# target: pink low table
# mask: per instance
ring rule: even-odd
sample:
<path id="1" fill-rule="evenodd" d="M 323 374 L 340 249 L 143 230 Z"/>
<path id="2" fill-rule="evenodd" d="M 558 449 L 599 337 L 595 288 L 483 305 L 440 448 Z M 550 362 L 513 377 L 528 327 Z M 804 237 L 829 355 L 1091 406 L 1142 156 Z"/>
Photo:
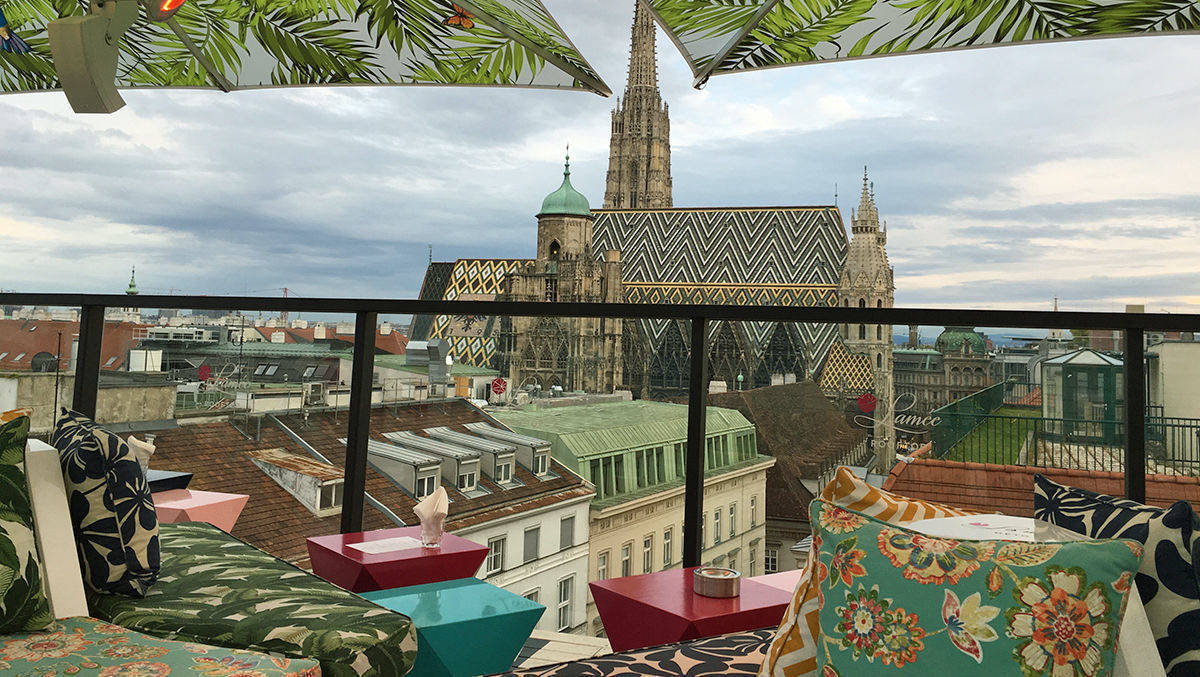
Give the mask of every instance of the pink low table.
<path id="1" fill-rule="evenodd" d="M 165 523 L 190 522 L 207 522 L 227 532 L 231 531 L 250 497 L 246 495 L 182 489 L 152 493 L 159 521 Z"/>
<path id="2" fill-rule="evenodd" d="M 314 574 L 352 592 L 376 591 L 473 577 L 488 555 L 489 547 L 446 533 L 439 548 L 425 548 L 420 545 L 420 526 L 414 526 L 357 533 L 339 534 L 307 538 L 307 546 Z"/>
<path id="3" fill-rule="evenodd" d="M 692 639 L 779 625 L 793 593 L 750 579 L 742 579 L 740 586 L 741 595 L 734 598 L 709 598 L 693 593 L 692 568 L 687 568 L 599 581 L 588 583 L 613 651 L 623 651 Z"/>

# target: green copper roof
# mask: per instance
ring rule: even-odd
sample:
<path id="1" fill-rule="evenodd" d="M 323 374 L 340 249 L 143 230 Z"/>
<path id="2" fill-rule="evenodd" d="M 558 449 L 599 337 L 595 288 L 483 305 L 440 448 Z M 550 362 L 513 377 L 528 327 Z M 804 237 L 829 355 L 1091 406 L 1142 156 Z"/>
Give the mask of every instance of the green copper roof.
<path id="1" fill-rule="evenodd" d="M 539 215 L 558 215 L 591 216 L 591 209 L 586 197 L 573 188 L 570 181 L 569 155 L 565 165 L 563 182 L 558 189 L 546 197 L 542 204 Z"/>
<path id="2" fill-rule="evenodd" d="M 959 351 L 964 342 L 969 343 L 971 352 L 977 355 L 986 355 L 987 351 L 986 339 L 971 327 L 947 327 L 945 331 L 938 337 L 935 343 L 935 347 L 938 351 L 943 353 Z"/>
<path id="3" fill-rule="evenodd" d="M 131 276 L 129 284 L 126 291 L 127 295 L 138 295 L 138 290 L 136 286 L 135 279 L 135 268 L 131 268 Z"/>
<path id="4" fill-rule="evenodd" d="M 494 417 L 509 427 L 519 432 L 559 443 L 555 447 L 580 459 L 604 454 L 684 441 L 687 436 L 687 405 L 637 400 L 635 401 L 494 412 Z M 736 430 L 753 429 L 752 423 L 736 410 L 709 406 L 707 410 L 707 435 L 712 436 Z"/>

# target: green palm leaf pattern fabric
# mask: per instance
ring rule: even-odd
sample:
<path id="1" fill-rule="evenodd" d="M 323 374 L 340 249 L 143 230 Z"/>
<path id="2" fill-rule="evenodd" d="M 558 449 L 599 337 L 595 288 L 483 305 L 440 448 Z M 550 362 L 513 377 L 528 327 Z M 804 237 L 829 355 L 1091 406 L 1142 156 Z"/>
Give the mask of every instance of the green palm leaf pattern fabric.
<path id="1" fill-rule="evenodd" d="M 0 649 L 0 672 L 11 677 L 53 677 L 57 675 L 145 676 L 188 675 L 195 677 L 320 677 L 321 673 L 316 661 L 285 658 L 258 653 L 155 638 L 88 617 L 75 617 L 59 620 L 42 631 L 5 634 Z"/>
<path id="2" fill-rule="evenodd" d="M 1041 41 L 1200 31 L 1200 0 L 642 0 L 650 3 L 658 20 L 687 58 L 700 85 L 713 74 L 841 59 Z"/>
<path id="3" fill-rule="evenodd" d="M 152 636 L 318 660 L 324 677 L 397 677 L 410 671 L 416 659 L 417 631 L 408 617 L 381 607 L 277 559 L 205 523 L 161 524 L 160 531 L 162 562 L 159 580 L 143 599 L 102 593 L 89 601 L 93 616 Z"/>
<path id="4" fill-rule="evenodd" d="M 47 598 L 44 592 L 39 559 L 36 544 L 30 494 L 24 468 L 24 455 L 30 421 L 27 416 L 21 416 L 0 426 L 0 633 L 37 630 L 49 626 L 53 620 Z"/>
<path id="5" fill-rule="evenodd" d="M 382 85 L 425 84 L 519 86 L 589 90 L 606 96 L 611 93 L 539 0 L 188 0 L 175 16 L 184 34 L 234 88 L 339 84 Z M 117 79 L 119 87 L 213 87 L 217 85 L 169 24 L 149 22 L 142 7 L 140 17 L 122 41 Z M 85 13 L 86 2 L 78 0 L 0 0 L 0 8 L 8 20 L 10 29 L 30 46 L 30 53 L 0 52 L 0 92 L 48 91 L 58 87 L 45 28 L 51 20 Z"/>

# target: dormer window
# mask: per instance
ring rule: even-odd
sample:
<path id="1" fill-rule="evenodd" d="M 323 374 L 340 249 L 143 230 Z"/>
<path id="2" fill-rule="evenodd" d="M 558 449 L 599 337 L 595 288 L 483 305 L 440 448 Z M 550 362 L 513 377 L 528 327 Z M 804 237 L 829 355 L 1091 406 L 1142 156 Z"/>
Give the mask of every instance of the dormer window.
<path id="1" fill-rule="evenodd" d="M 495 474 L 495 481 L 499 484 L 506 484 L 512 480 L 512 463 L 497 463 Z"/>
<path id="2" fill-rule="evenodd" d="M 549 453 L 541 453 L 539 454 L 535 454 L 534 459 L 534 474 L 540 476 L 544 475 L 548 472 L 549 462 Z"/>
<path id="3" fill-rule="evenodd" d="M 461 492 L 466 493 L 475 490 L 477 483 L 477 476 L 475 472 L 466 472 L 458 474 L 458 488 Z"/>
<path id="4" fill-rule="evenodd" d="M 340 480 L 324 484 L 321 487 L 318 506 L 319 511 L 323 511 L 336 509 L 340 509 L 343 503 L 344 483 Z"/>
<path id="5" fill-rule="evenodd" d="M 416 483 L 416 498 L 422 499 L 430 495 L 436 490 L 437 484 L 437 474 L 431 474 L 422 477 L 418 477 Z"/>

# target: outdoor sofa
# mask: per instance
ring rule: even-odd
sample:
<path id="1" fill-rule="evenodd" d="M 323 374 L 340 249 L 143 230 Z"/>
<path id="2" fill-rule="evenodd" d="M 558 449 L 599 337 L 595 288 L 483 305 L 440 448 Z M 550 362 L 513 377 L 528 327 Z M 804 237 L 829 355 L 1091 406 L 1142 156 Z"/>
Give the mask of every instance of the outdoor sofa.
<path id="1" fill-rule="evenodd" d="M 158 579 L 143 598 L 85 592 L 57 449 L 31 439 L 26 448 L 26 469 L 45 588 L 56 623 L 41 631 L 0 635 L 0 674 L 33 676 L 70 674 L 131 675 L 253 675 L 265 677 L 397 677 L 411 670 L 417 651 L 416 631 L 409 617 L 383 608 L 271 556 L 207 523 L 160 524 L 161 567 Z"/>

